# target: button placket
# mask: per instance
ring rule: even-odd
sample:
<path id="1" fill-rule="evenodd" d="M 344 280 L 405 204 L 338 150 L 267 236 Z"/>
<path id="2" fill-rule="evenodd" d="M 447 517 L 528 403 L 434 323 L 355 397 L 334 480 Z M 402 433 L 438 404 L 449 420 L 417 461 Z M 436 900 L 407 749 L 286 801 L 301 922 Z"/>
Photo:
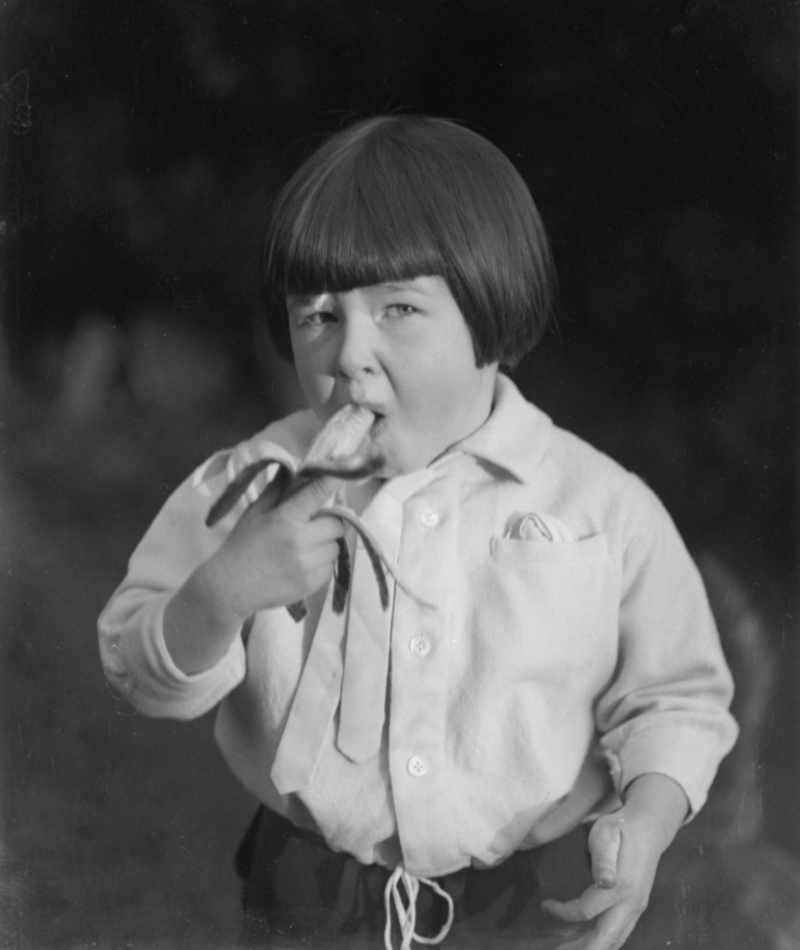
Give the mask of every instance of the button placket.
<path id="1" fill-rule="evenodd" d="M 390 719 L 390 762 L 398 832 L 405 861 L 411 869 L 453 864 L 456 851 L 450 815 L 446 807 L 444 756 L 442 726 L 445 717 L 443 684 L 447 674 L 448 645 L 444 636 L 451 613 L 451 575 L 455 543 L 454 493 L 436 479 L 407 504 L 400 563 L 407 572 L 409 586 L 432 607 L 423 609 L 398 588 L 395 604 L 392 666 L 392 711 Z"/>

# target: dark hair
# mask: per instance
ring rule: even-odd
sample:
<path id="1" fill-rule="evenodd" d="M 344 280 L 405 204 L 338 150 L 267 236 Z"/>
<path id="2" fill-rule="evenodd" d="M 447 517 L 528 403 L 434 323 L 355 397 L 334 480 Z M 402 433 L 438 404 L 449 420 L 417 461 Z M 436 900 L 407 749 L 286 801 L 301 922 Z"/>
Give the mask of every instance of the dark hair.
<path id="1" fill-rule="evenodd" d="M 388 116 L 363 120 L 333 135 L 306 160 L 277 196 L 265 248 L 264 295 L 271 335 L 279 352 L 292 359 L 286 300 L 286 294 L 346 291 L 359 287 L 426 276 L 444 278 L 470 329 L 478 366 L 496 361 L 510 368 L 538 342 L 550 318 L 553 280 L 552 259 L 542 222 L 527 186 L 507 157 L 480 135 L 449 120 L 419 116 Z"/>

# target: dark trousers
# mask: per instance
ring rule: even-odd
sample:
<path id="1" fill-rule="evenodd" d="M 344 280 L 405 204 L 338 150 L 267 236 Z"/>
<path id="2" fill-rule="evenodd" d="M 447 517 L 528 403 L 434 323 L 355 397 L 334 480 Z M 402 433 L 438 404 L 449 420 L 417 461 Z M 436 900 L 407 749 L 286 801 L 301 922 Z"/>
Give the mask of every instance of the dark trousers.
<path id="1" fill-rule="evenodd" d="M 330 850 L 319 835 L 301 830 L 268 809 L 260 807 L 237 852 L 236 865 L 242 884 L 244 923 L 238 946 L 245 948 L 319 948 L 323 950 L 381 950 L 384 946 L 384 890 L 391 872 L 377 865 L 363 865 L 348 855 Z M 548 857 L 548 847 L 515 853 L 500 865 L 490 869 L 466 868 L 436 879 L 453 900 L 455 911 L 453 926 L 442 946 L 457 948 L 519 947 L 523 941 L 539 935 L 542 947 L 551 945 L 547 938 L 572 932 L 539 909 L 545 896 L 575 897 L 590 883 L 585 832 L 579 829 L 572 843 L 554 863 Z M 436 936 L 445 922 L 448 910 L 445 900 L 423 884 L 416 901 L 416 933 L 425 936 Z M 400 945 L 399 927 L 394 920 L 395 947 Z M 543 863 L 548 869 L 544 883 L 539 872 Z M 553 870 L 559 882 L 552 888 Z"/>

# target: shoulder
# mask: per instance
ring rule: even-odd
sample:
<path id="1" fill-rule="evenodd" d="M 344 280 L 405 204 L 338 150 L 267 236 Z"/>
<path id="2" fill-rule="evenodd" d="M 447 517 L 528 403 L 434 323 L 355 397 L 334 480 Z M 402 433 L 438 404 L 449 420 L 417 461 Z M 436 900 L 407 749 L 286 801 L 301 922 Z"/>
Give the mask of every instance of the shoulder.
<path id="1" fill-rule="evenodd" d="M 499 375 L 496 392 L 495 410 L 487 425 L 477 435 L 483 439 L 470 439 L 468 443 L 474 451 L 476 443 L 490 459 L 495 459 L 531 485 L 547 485 L 556 491 L 589 495 L 598 499 L 647 491 L 639 478 L 608 455 L 571 431 L 563 428 L 543 410 L 525 396 L 509 378 Z"/>
<path id="2" fill-rule="evenodd" d="M 543 467 L 558 473 L 563 480 L 578 490 L 591 492 L 599 497 L 621 495 L 627 498 L 632 493 L 636 496 L 655 497 L 640 476 L 626 468 L 609 455 L 574 433 L 554 424 L 551 429 L 550 438 L 542 460 Z"/>
<path id="3" fill-rule="evenodd" d="M 499 377 L 494 428 L 487 426 L 481 433 L 484 442 L 478 442 L 479 449 L 489 447 L 499 461 L 529 487 L 532 502 L 544 506 L 546 511 L 565 521 L 579 538 L 597 533 L 615 534 L 619 540 L 639 525 L 668 516 L 655 494 L 638 475 L 628 470 L 607 454 L 576 434 L 561 427 L 553 419 L 525 397 L 511 380 Z"/>
<path id="4" fill-rule="evenodd" d="M 541 463 L 543 473 L 550 483 L 558 505 L 572 510 L 573 517 L 586 522 L 582 527 L 588 531 L 592 529 L 615 535 L 624 544 L 638 535 L 645 535 L 656 529 L 672 529 L 672 519 L 657 494 L 640 475 L 629 470 L 607 454 L 572 432 L 553 424 L 549 441 Z"/>

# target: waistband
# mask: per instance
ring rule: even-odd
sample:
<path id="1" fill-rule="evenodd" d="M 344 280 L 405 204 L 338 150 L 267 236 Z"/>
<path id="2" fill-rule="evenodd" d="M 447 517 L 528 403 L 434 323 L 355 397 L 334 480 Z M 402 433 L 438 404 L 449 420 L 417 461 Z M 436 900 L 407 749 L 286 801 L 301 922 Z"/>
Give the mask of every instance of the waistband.
<path id="1" fill-rule="evenodd" d="M 435 879 L 414 877 L 401 866 L 393 870 L 376 865 L 364 865 L 349 855 L 331 850 L 319 834 L 295 826 L 289 821 L 264 807 L 256 814 L 237 853 L 236 866 L 243 883 L 242 892 L 247 947 L 273 947 L 276 937 L 297 939 L 303 947 L 396 947 L 399 934 L 400 950 L 408 950 L 412 945 L 441 943 L 448 934 L 457 941 L 461 933 L 484 932 L 508 940 L 541 932 L 545 916 L 539 909 L 543 895 L 537 870 L 543 851 L 517 852 L 501 864 L 489 869 L 469 867 Z"/>

